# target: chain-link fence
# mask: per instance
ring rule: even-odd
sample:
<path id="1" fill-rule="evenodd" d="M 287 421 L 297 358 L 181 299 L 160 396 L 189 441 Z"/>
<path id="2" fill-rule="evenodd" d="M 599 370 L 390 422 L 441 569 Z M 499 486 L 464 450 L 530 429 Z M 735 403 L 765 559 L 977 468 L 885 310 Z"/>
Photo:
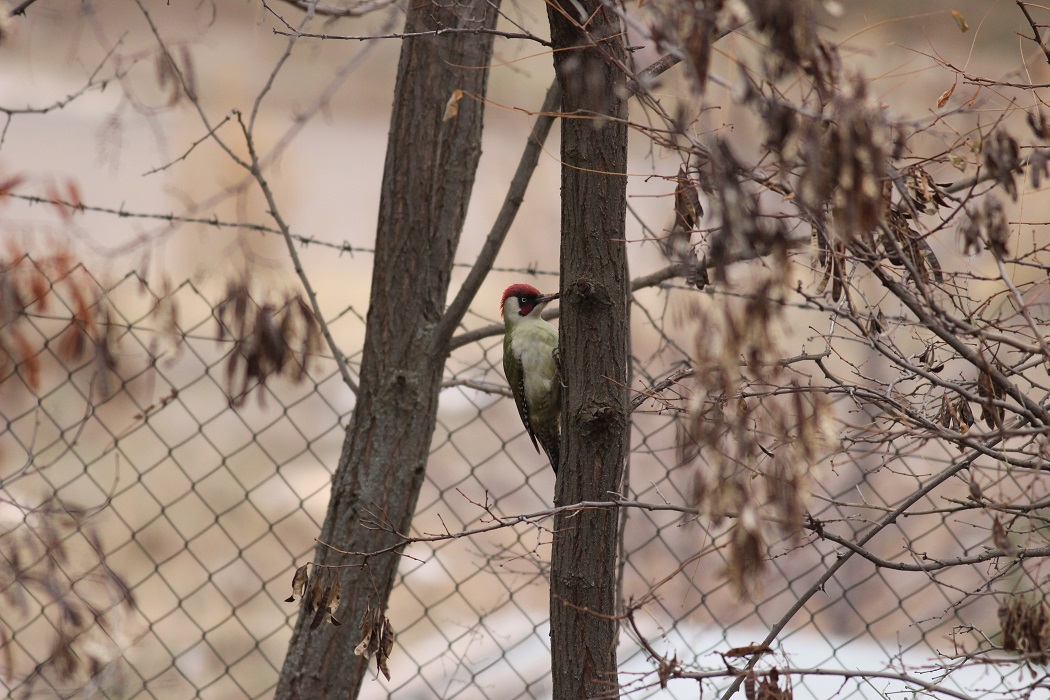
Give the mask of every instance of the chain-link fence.
<path id="1" fill-rule="evenodd" d="M 161 291 L 134 273 L 112 282 L 68 262 L 25 256 L 8 262 L 3 275 L 2 473 L 0 664 L 5 689 L 15 697 L 74 696 L 178 698 L 267 697 L 273 693 L 297 608 L 286 599 L 294 570 L 311 558 L 353 400 L 331 361 L 318 357 L 301 383 L 274 378 L 231 405 L 229 363 L 234 341 L 218 333 L 216 301 L 189 281 Z M 952 505 L 968 498 L 966 481 L 957 478 L 927 492 L 888 524 L 828 581 L 820 580 L 875 523 L 900 507 L 946 465 L 971 457 L 921 440 L 849 443 L 850 428 L 869 420 L 846 393 L 835 403 L 846 443 L 817 473 L 806 534 L 770 549 L 771 570 L 744 597 L 726 581 L 726 532 L 690 513 L 695 465 L 682 465 L 678 410 L 689 399 L 688 386 L 674 386 L 637 409 L 623 526 L 622 599 L 637 604 L 620 644 L 621 685 L 635 697 L 696 697 L 713 686 L 725 689 L 758 642 L 779 623 L 785 627 L 756 669 L 809 669 L 789 678 L 796 698 L 913 696 L 935 685 L 963 695 L 996 695 L 1039 683 L 1042 671 L 1007 658 L 1003 664 L 973 662 L 991 647 L 998 629 L 994 584 L 1016 591 L 1022 567 L 979 565 L 941 569 L 925 565 L 980 552 L 990 539 L 988 523 Z M 398 635 L 389 663 L 392 679 L 366 683 L 363 697 L 432 698 L 541 698 L 551 696 L 547 582 L 552 520 L 539 516 L 474 536 L 417 542 L 407 547 L 387 614 Z M 425 488 L 418 505 L 413 535 L 453 534 L 490 525 L 495 518 L 549 510 L 555 481 L 546 460 L 534 452 L 502 387 L 500 337 L 494 336 L 458 350 L 451 359 Z M 635 295 L 635 388 L 649 387 L 690 355 L 675 334 L 670 297 L 710 293 L 663 287 Z M 697 677 L 660 687 L 662 667 L 651 651 L 679 661 Z M 999 472 L 999 486 L 1041 497 L 1044 479 L 1030 471 L 1026 482 Z M 362 324 L 354 314 L 341 314 L 332 324 Z M 821 317 L 799 309 L 801 320 Z M 857 365 L 877 373 L 876 362 Z"/>

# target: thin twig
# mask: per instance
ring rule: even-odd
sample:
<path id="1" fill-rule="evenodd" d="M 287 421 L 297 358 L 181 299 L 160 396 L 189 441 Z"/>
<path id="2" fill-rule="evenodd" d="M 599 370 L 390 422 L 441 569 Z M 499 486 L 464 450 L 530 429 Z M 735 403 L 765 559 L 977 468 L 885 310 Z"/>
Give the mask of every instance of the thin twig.
<path id="1" fill-rule="evenodd" d="M 316 15 L 339 18 L 346 17 L 358 17 L 388 7 L 393 4 L 395 0 L 370 0 L 346 7 L 308 0 L 283 0 L 299 9 L 313 11 Z"/>
<path id="2" fill-rule="evenodd" d="M 193 142 L 183 154 L 163 165 L 154 168 L 144 173 L 143 176 L 151 175 L 167 169 L 179 162 L 186 160 L 196 147 L 213 136 L 214 132 L 230 121 L 232 115 L 227 115 L 226 117 L 207 132 L 204 136 Z"/>
<path id="3" fill-rule="evenodd" d="M 476 35 L 487 34 L 512 39 L 530 40 L 547 47 L 551 46 L 549 41 L 527 32 L 510 32 L 480 27 L 446 27 L 428 31 L 362 35 L 338 35 L 321 33 L 295 32 L 274 29 L 273 34 L 297 38 L 312 38 L 326 40 L 361 41 L 369 41 L 385 39 L 397 39 L 401 40 L 414 38 L 439 36 L 453 34 L 472 34 Z"/>
<path id="4" fill-rule="evenodd" d="M 17 5 L 11 12 L 11 16 L 15 16 L 24 15 L 28 7 L 29 7 L 37 1 L 35 0 L 24 0 L 21 4 Z"/>
<path id="5" fill-rule="evenodd" d="M 1016 3 L 1021 10 L 1029 24 L 1033 32 L 1033 41 L 1035 41 L 1043 52 L 1048 64 L 1050 64 L 1050 48 L 1042 39 L 1039 27 L 1029 12 L 1027 7 L 1027 3 L 1020 0 L 1016 0 Z"/>
<path id="6" fill-rule="evenodd" d="M 437 542 L 467 538 L 522 524 L 538 525 L 538 521 L 545 520 L 564 512 L 579 512 L 587 510 L 601 510 L 630 508 L 654 512 L 674 512 L 697 516 L 697 509 L 686 506 L 679 506 L 668 503 L 657 503 L 623 500 L 584 501 L 562 506 L 549 508 L 529 513 L 500 517 L 490 524 L 453 533 L 435 534 L 426 534 L 414 537 L 408 536 L 376 523 L 375 526 L 387 530 L 401 538 L 399 542 L 376 550 L 367 552 L 342 550 L 330 544 L 319 541 L 322 545 L 338 554 L 368 558 L 397 551 L 411 544 Z M 346 565 L 335 565 L 334 569 Z M 314 563 L 317 567 L 326 565 Z"/>
<path id="7" fill-rule="evenodd" d="M 630 401 L 629 409 L 632 413 L 636 410 L 648 400 L 657 398 L 656 395 L 675 384 L 682 379 L 692 376 L 695 372 L 694 368 L 690 367 L 684 367 L 676 370 L 672 372 L 663 379 L 655 383 L 645 390 L 638 391 L 636 396 Z"/>
<path id="8" fill-rule="evenodd" d="M 303 266 L 289 228 L 279 211 L 274 195 L 262 171 L 256 151 L 254 139 L 238 110 L 233 113 L 241 129 L 249 152 L 250 171 L 256 180 L 266 200 L 271 216 L 284 236 L 287 249 L 295 271 L 307 293 L 314 315 L 318 320 L 324 337 L 335 360 L 343 381 L 356 396 L 358 392 L 358 386 L 351 376 L 344 356 L 339 349 L 332 335 L 328 324 L 324 322 L 316 293 Z"/>

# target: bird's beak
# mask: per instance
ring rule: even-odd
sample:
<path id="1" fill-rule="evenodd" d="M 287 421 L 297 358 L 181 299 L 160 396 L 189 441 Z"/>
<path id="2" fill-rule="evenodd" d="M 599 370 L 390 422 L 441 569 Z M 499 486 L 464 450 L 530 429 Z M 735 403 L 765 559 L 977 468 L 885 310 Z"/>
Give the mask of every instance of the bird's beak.
<path id="1" fill-rule="evenodd" d="M 542 295 L 536 299 L 536 304 L 544 304 L 554 300 L 557 300 L 560 296 L 558 292 Z"/>

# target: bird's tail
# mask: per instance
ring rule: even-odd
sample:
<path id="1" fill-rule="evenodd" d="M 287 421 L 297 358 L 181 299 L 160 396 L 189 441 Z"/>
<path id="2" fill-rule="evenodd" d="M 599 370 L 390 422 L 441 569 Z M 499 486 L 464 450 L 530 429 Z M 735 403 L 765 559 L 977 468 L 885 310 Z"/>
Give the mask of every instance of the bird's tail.
<path id="1" fill-rule="evenodd" d="M 554 433 L 541 435 L 537 434 L 537 437 L 550 461 L 553 470 L 557 475 L 560 453 L 559 455 L 560 439 L 558 432 L 552 432 Z"/>

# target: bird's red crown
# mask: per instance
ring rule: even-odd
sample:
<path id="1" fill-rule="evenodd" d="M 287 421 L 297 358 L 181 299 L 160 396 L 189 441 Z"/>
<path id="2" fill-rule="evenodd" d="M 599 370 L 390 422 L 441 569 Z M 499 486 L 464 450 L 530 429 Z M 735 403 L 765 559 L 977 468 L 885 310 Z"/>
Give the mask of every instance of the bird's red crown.
<path id="1" fill-rule="evenodd" d="M 507 299 L 512 296 L 517 296 L 520 294 L 527 294 L 539 296 L 541 293 L 534 286 L 524 283 L 520 283 L 511 285 L 504 290 L 500 306 L 501 317 L 504 312 L 504 305 Z"/>

